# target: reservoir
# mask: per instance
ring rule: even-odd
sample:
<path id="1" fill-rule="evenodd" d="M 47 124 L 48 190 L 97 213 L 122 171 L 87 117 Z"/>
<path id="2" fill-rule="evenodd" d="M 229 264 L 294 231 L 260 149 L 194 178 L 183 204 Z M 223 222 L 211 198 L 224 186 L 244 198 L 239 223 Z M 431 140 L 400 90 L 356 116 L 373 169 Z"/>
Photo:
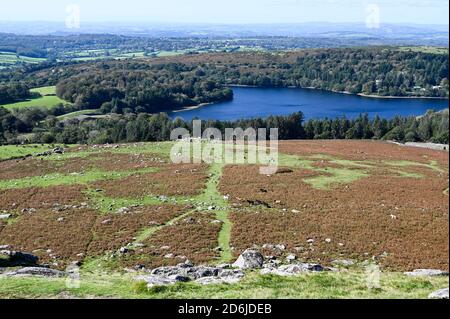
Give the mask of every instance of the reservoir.
<path id="1" fill-rule="evenodd" d="M 380 117 L 389 119 L 399 115 L 403 116 L 422 115 L 429 109 L 438 110 L 448 108 L 448 99 L 396 98 L 379 98 L 363 97 L 356 95 L 343 94 L 319 90 L 292 88 L 267 88 L 233 87 L 234 99 L 230 101 L 207 105 L 194 109 L 173 112 L 169 114 L 172 118 L 180 117 L 188 121 L 196 117 L 203 120 L 231 120 L 260 117 L 264 118 L 273 115 L 287 115 L 299 111 L 303 112 L 306 119 L 317 118 L 332 118 L 345 116 L 350 119 L 358 117 L 360 113 L 368 113 L 372 119 L 377 113 Z"/>

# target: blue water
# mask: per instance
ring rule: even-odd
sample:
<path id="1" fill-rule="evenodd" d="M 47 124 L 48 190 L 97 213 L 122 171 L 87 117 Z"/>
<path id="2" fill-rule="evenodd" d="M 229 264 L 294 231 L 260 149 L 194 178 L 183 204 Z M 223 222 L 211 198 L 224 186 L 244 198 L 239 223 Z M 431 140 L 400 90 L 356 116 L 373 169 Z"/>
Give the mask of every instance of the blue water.
<path id="1" fill-rule="evenodd" d="M 355 95 L 342 94 L 318 90 L 279 88 L 233 88 L 235 98 L 231 101 L 208 105 L 197 109 L 183 111 L 169 114 L 173 117 L 180 117 L 188 121 L 196 117 L 203 120 L 233 120 L 246 118 L 265 117 L 272 115 L 286 115 L 298 111 L 302 111 L 306 119 L 315 118 L 332 118 L 344 116 L 348 118 L 355 118 L 361 113 L 368 113 L 372 119 L 376 114 L 388 119 L 398 115 L 406 116 L 424 114 L 428 109 L 441 110 L 448 107 L 448 100 L 442 99 L 383 99 L 362 97 Z"/>

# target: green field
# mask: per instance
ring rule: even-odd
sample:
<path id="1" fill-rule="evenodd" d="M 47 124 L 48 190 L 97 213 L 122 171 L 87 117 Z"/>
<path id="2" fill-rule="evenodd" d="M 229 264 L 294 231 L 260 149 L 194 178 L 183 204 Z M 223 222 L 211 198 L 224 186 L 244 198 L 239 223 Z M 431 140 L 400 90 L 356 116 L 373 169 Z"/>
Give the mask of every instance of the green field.
<path id="1" fill-rule="evenodd" d="M 42 62 L 46 60 L 47 59 L 41 58 L 35 58 L 23 56 L 17 56 L 17 54 L 10 52 L 0 52 L 0 65 L 10 66 L 19 63 L 31 63 L 33 64 Z"/>
<path id="2" fill-rule="evenodd" d="M 444 47 L 423 46 L 412 46 L 410 47 L 400 47 L 399 50 L 404 51 L 421 52 L 425 53 L 440 54 L 444 54 L 448 55 L 449 51 L 449 49 Z"/>
<path id="3" fill-rule="evenodd" d="M 52 147 L 49 145 L 28 144 L 30 145 L 6 145 L 0 146 L 0 161 L 5 160 L 12 158 L 24 157 L 25 156 L 31 155 L 49 150 Z"/>
<path id="4" fill-rule="evenodd" d="M 2 105 L 4 107 L 11 110 L 12 109 L 31 107 L 43 107 L 49 109 L 61 103 L 66 104 L 68 103 L 55 95 L 55 86 L 50 86 L 46 87 L 42 87 L 29 90 L 34 93 L 38 93 L 42 96 L 37 98 L 20 102 Z"/>

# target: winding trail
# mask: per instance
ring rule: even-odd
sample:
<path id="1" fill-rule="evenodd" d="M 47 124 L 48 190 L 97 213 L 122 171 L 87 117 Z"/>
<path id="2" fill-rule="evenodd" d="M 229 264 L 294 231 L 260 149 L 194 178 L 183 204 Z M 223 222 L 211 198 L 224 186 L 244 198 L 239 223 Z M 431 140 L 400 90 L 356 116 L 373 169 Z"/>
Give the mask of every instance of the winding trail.
<path id="1" fill-rule="evenodd" d="M 209 177 L 206 183 L 205 188 L 201 194 L 195 197 L 194 203 L 197 207 L 170 220 L 163 224 L 145 229 L 140 232 L 133 243 L 135 245 L 141 243 L 150 237 L 159 230 L 171 225 L 197 211 L 207 211 L 209 207 L 213 207 L 215 212 L 216 219 L 222 221 L 222 227 L 218 235 L 218 245 L 220 248 L 220 256 L 216 263 L 226 263 L 231 261 L 233 257 L 230 246 L 232 222 L 229 219 L 229 206 L 227 201 L 219 192 L 218 188 L 224 164 L 218 163 L 212 163 L 209 168 Z"/>

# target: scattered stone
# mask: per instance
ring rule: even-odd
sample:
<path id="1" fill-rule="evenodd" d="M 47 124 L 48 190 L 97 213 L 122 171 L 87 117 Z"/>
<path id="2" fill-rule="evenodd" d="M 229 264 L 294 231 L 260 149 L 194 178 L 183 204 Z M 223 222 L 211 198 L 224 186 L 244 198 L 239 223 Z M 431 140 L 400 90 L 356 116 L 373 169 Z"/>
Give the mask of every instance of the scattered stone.
<path id="1" fill-rule="evenodd" d="M 332 240 L 330 238 L 326 238 L 325 241 L 327 243 L 331 243 Z"/>
<path id="2" fill-rule="evenodd" d="M 217 265 L 217 268 L 224 269 L 229 269 L 233 266 L 230 264 L 225 263 Z"/>
<path id="3" fill-rule="evenodd" d="M 262 274 L 273 274 L 281 276 L 290 276 L 306 272 L 320 272 L 326 270 L 322 266 L 318 264 L 304 263 L 299 263 L 295 264 L 287 265 L 283 265 L 276 267 L 269 265 L 265 265 L 266 267 L 259 272 Z"/>
<path id="4" fill-rule="evenodd" d="M 300 213 L 300 211 L 298 210 L 294 209 L 290 211 L 293 213 Z"/>
<path id="5" fill-rule="evenodd" d="M 150 288 L 154 286 L 158 286 L 171 285 L 176 283 L 177 282 L 176 278 L 172 278 L 159 276 L 155 275 L 149 275 L 145 276 L 140 276 L 135 279 L 140 280 L 147 282 L 147 287 Z"/>
<path id="6" fill-rule="evenodd" d="M 189 261 L 175 266 L 160 267 L 152 270 L 150 275 L 137 277 L 136 279 L 146 281 L 148 287 L 159 285 L 169 285 L 178 282 L 194 281 L 201 284 L 237 283 L 245 274 L 240 270 L 230 269 L 223 267 L 193 266 Z"/>
<path id="7" fill-rule="evenodd" d="M 345 267 L 348 267 L 354 265 L 354 262 L 351 260 L 342 259 L 338 259 L 331 262 L 333 263 L 331 264 Z"/>
<path id="8" fill-rule="evenodd" d="M 23 276 L 32 276 L 53 277 L 58 277 L 58 278 L 67 276 L 67 273 L 60 271 L 48 268 L 40 267 L 26 267 L 20 269 L 8 272 L 3 273 L 4 276 L 12 277 Z"/>
<path id="9" fill-rule="evenodd" d="M 65 218 L 61 217 L 56 220 L 59 222 L 61 222 L 65 220 L 63 219 Z"/>
<path id="10" fill-rule="evenodd" d="M 279 245 L 275 245 L 275 248 L 279 250 L 284 251 L 286 248 L 286 246 L 282 244 L 277 244 Z"/>
<path id="11" fill-rule="evenodd" d="M 262 254 L 257 251 L 249 249 L 247 249 L 247 250 L 243 252 L 233 264 L 233 266 L 242 269 L 250 269 L 261 268 L 263 264 L 264 260 Z"/>
<path id="12" fill-rule="evenodd" d="M 164 258 L 169 259 L 174 258 L 174 255 L 171 253 L 167 254 L 164 256 Z"/>
<path id="13" fill-rule="evenodd" d="M 188 224 L 193 224 L 197 221 L 192 217 L 188 217 L 184 219 L 183 222 L 184 222 Z"/>
<path id="14" fill-rule="evenodd" d="M 446 288 L 435 291 L 428 296 L 429 299 L 449 299 L 449 288 Z"/>
<path id="15" fill-rule="evenodd" d="M 416 269 L 411 272 L 405 272 L 404 274 L 408 276 L 418 277 L 429 276 L 448 276 L 449 274 L 450 273 L 441 270 L 433 269 Z"/>
<path id="16" fill-rule="evenodd" d="M 11 217 L 13 215 L 11 214 L 0 214 L 0 220 L 5 219 L 7 219 Z"/>
<path id="17" fill-rule="evenodd" d="M 297 257 L 293 254 L 289 254 L 286 258 L 286 260 L 290 261 L 288 262 L 294 261 Z"/>
<path id="18" fill-rule="evenodd" d="M 127 213 L 131 210 L 127 207 L 121 207 L 123 208 L 119 208 L 117 211 L 118 214 L 122 214 Z"/>
<path id="19" fill-rule="evenodd" d="M 308 238 L 307 243 L 311 244 L 314 243 L 314 239 L 309 239 Z"/>
<path id="20" fill-rule="evenodd" d="M 119 249 L 119 253 L 124 254 L 128 253 L 129 251 L 130 250 L 126 247 L 122 247 Z"/>
<path id="21" fill-rule="evenodd" d="M 217 277 L 203 277 L 196 280 L 194 281 L 196 282 L 203 285 L 216 284 L 224 284 L 222 283 L 233 284 L 238 283 L 244 276 L 245 275 L 241 272 L 237 273 L 236 270 L 228 272 L 224 272 Z"/>
<path id="22" fill-rule="evenodd" d="M 101 223 L 101 224 L 106 225 L 107 224 L 111 224 L 112 220 L 110 219 L 105 219 L 107 220 L 103 220 Z"/>

